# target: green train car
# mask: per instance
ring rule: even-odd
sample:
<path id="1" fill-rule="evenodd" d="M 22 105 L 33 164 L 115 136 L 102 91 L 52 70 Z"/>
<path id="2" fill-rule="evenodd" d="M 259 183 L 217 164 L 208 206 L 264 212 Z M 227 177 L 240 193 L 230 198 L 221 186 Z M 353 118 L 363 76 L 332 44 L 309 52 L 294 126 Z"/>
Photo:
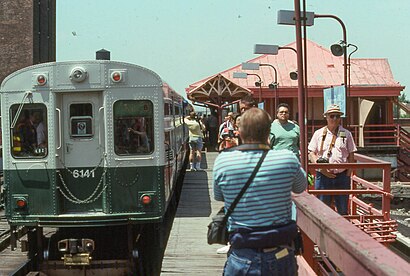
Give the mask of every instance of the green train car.
<path id="1" fill-rule="evenodd" d="M 187 161 L 187 148 L 188 131 L 183 119 L 188 107 L 187 102 L 151 70 L 135 65 L 107 60 L 44 63 L 19 70 L 6 77 L 1 86 L 2 142 L 6 216 L 11 227 L 26 226 L 29 230 L 28 249 L 30 258 L 35 259 L 37 267 L 53 264 L 57 267 L 92 267 L 94 263 L 108 267 L 113 263 L 117 266 L 116 273 L 150 275 L 157 274 L 155 266 L 145 255 L 156 254 L 150 247 L 163 248 L 164 226 L 170 206 L 176 207 L 175 201 Z M 53 229 L 53 235 L 48 235 L 44 229 Z"/>

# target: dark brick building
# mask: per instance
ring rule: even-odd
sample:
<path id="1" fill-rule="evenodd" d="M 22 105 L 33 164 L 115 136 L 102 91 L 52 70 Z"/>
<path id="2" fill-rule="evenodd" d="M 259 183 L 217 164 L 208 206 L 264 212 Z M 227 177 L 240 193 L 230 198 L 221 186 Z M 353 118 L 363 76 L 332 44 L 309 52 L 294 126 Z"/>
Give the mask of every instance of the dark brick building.
<path id="1" fill-rule="evenodd" d="M 34 64 L 51 61 L 55 61 L 55 16 L 56 12 L 55 5 L 56 0 L 0 0 L 0 82 L 10 73 L 24 67 Z"/>

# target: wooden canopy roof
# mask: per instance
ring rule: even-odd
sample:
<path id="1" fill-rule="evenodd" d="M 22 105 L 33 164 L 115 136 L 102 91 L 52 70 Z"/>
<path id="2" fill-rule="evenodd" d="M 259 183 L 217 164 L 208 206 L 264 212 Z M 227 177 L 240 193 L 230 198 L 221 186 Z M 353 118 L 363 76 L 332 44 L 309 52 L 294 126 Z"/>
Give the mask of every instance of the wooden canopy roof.
<path id="1" fill-rule="evenodd" d="M 232 102 L 240 99 L 246 95 L 252 94 L 252 91 L 250 89 L 240 86 L 232 81 L 221 74 L 217 74 L 196 84 L 191 90 L 187 88 L 187 94 L 188 98 L 192 101 L 204 103 L 209 103 L 214 104 L 219 106 L 226 102 Z"/>

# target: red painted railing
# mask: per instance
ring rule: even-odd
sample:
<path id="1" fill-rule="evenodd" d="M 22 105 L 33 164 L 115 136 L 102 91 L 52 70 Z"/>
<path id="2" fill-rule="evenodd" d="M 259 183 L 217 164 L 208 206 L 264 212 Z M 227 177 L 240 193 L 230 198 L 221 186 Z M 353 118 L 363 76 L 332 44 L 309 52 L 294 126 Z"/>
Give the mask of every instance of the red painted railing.
<path id="1" fill-rule="evenodd" d="M 390 184 L 391 164 L 387 162 L 359 154 L 354 154 L 356 163 L 334 164 L 309 164 L 308 168 L 311 173 L 314 173 L 316 169 L 333 169 L 338 168 L 358 170 L 359 169 L 378 169 L 382 170 L 382 180 L 383 186 L 381 187 L 373 183 L 361 178 L 354 174 L 351 179 L 351 190 L 309 190 L 309 193 L 317 195 L 317 194 L 340 195 L 346 194 L 350 195 L 349 206 L 349 214 L 345 217 L 376 240 L 383 243 L 388 242 L 394 242 L 397 236 L 392 233 L 397 231 L 397 222 L 390 219 L 390 203 L 393 196 L 391 193 Z M 381 198 L 382 205 L 380 210 L 374 208 L 373 204 L 364 202 L 359 196 L 367 194 Z"/>
<path id="2" fill-rule="evenodd" d="M 296 205 L 297 211 L 297 224 L 303 233 L 304 245 L 303 261 L 298 260 L 300 276 L 304 272 L 312 270 L 319 275 L 340 275 L 337 270 L 341 271 L 345 275 L 407 275 L 410 270 L 410 264 L 354 225 L 350 222 L 329 208 L 314 196 L 305 192 L 299 195 L 294 195 L 293 199 Z M 312 273 L 306 274 L 304 275 L 312 275 Z M 330 263 L 327 258 L 332 261 Z M 303 267 L 309 265 L 309 267 Z"/>

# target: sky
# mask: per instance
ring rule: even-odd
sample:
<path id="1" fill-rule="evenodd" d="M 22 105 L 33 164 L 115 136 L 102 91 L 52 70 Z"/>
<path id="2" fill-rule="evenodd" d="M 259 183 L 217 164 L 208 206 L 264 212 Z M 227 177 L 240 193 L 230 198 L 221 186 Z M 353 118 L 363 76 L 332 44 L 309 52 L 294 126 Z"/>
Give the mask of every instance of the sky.
<path id="1" fill-rule="evenodd" d="M 253 53 L 254 44 L 270 44 L 285 45 L 296 41 L 294 26 L 277 25 L 277 10 L 294 10 L 294 1 L 290 0 L 121 0 L 57 0 L 57 61 L 95 59 L 95 52 L 103 48 L 111 52 L 111 60 L 124 61 L 140 65 L 155 71 L 178 92 L 186 96 L 185 89 L 191 84 L 256 57 Z M 307 10 L 319 14 L 330 14 L 339 17 L 345 24 L 347 31 L 347 41 L 358 46 L 358 50 L 351 58 L 388 58 L 395 79 L 403 86 L 410 86 L 410 60 L 409 51 L 410 41 L 409 0 L 324 0 L 306 0 Z M 343 38 L 340 24 L 332 18 L 316 18 L 313 26 L 308 28 L 307 38 L 325 47 L 329 47 Z M 410 87 L 405 90 L 407 100 L 410 100 Z"/>

